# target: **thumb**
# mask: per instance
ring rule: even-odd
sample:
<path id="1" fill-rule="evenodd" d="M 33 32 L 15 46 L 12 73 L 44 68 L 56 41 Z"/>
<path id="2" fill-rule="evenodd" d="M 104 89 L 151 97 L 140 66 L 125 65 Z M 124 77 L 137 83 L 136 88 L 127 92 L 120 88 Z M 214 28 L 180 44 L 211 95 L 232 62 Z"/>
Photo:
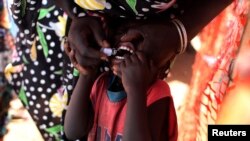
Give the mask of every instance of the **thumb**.
<path id="1" fill-rule="evenodd" d="M 120 40 L 122 41 L 120 42 L 132 42 L 133 40 L 137 40 L 143 37 L 142 35 L 143 35 L 139 30 L 131 29 L 126 33 L 126 34 L 122 36 Z"/>
<path id="2" fill-rule="evenodd" d="M 105 33 L 102 27 L 98 21 L 96 24 L 91 26 L 92 28 L 93 35 L 98 45 L 103 48 L 109 48 L 110 46 L 109 42 L 106 40 L 106 38 Z"/>

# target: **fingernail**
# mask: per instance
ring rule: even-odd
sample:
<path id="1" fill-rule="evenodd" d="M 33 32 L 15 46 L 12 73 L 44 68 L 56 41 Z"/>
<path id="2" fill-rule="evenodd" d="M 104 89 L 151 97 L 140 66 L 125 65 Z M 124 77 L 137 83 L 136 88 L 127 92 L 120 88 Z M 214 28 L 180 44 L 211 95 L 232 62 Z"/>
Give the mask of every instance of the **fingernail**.
<path id="1" fill-rule="evenodd" d="M 116 71 L 113 71 L 114 75 L 118 75 Z"/>
<path id="2" fill-rule="evenodd" d="M 125 33 L 120 39 L 120 40 L 124 40 L 124 39 L 126 35 Z"/>
<path id="3" fill-rule="evenodd" d="M 105 40 L 103 40 L 103 47 L 105 48 L 109 48 L 110 47 L 109 43 Z"/>

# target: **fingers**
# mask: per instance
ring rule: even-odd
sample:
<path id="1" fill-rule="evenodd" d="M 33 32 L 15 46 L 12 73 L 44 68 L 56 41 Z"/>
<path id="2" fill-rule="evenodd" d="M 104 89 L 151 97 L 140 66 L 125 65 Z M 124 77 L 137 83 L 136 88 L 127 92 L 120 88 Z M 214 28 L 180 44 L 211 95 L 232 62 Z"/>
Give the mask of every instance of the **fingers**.
<path id="1" fill-rule="evenodd" d="M 71 36 L 71 38 L 69 38 L 69 41 L 71 48 L 75 49 L 75 51 L 77 51 L 81 56 L 94 59 L 107 58 L 105 54 L 101 53 L 99 50 L 95 49 L 89 45 L 88 37 L 87 36 L 89 35 L 82 35 L 81 37 L 79 36 L 74 37 L 73 41 Z"/>
<path id="2" fill-rule="evenodd" d="M 110 45 L 106 39 L 105 38 L 103 31 L 95 30 L 93 30 L 93 34 L 96 41 L 99 46 L 103 48 L 109 48 L 110 46 Z"/>
<path id="3" fill-rule="evenodd" d="M 137 64 L 135 65 L 140 64 L 146 64 L 147 62 L 147 61 L 144 55 L 142 54 L 144 53 L 138 52 L 135 53 L 131 55 L 125 55 L 124 58 L 125 58 L 123 62 L 121 63 L 125 64 L 122 66 L 127 66 L 133 64 Z"/>
<path id="4" fill-rule="evenodd" d="M 132 63 L 131 56 L 132 55 L 125 55 L 124 58 L 123 64 L 124 62 L 126 66 L 126 63 L 128 65 Z"/>
<path id="5" fill-rule="evenodd" d="M 69 42 L 72 48 L 74 48 L 81 56 L 94 59 L 98 59 L 107 60 L 108 57 L 103 53 L 99 51 L 100 50 L 93 48 L 95 47 L 90 46 L 90 39 L 88 38 L 92 37 L 90 32 L 88 31 L 87 30 L 80 34 L 77 30 L 77 32 L 73 34 L 71 35 L 73 36 L 69 36 Z M 109 47 L 109 43 L 108 45 L 107 41 L 103 41 L 103 43 L 102 43 L 104 47 Z M 81 35 L 79 37 L 79 34 Z M 76 36 L 77 34 L 78 36 Z"/>
<path id="6" fill-rule="evenodd" d="M 147 61 L 145 55 L 141 52 L 135 52 L 135 54 L 140 62 L 144 64 L 148 62 Z"/>
<path id="7" fill-rule="evenodd" d="M 78 59 L 81 57 L 72 49 L 71 49 L 68 43 L 64 43 L 64 48 L 67 55 L 68 55 L 71 62 L 76 69 L 82 74 L 88 74 L 91 70 L 92 72 L 94 67 L 90 65 L 96 64 L 94 65 L 97 65 L 99 62 L 99 60 L 95 59 L 93 60 L 85 58 L 81 59 Z M 85 64 L 83 65 L 88 65 L 88 67 L 86 67 L 80 64 L 83 64 L 81 61 L 84 60 L 86 61 L 84 62 L 92 62 L 88 64 L 89 63 L 84 63 Z"/>
<path id="8" fill-rule="evenodd" d="M 100 60 L 99 59 L 95 59 L 86 57 L 83 57 L 77 53 L 75 53 L 75 57 L 78 63 L 79 64 L 84 67 L 90 67 L 97 66 L 100 62 Z"/>
<path id="9" fill-rule="evenodd" d="M 71 50 L 71 47 L 70 49 L 69 44 L 67 40 L 67 37 L 64 37 L 63 41 L 63 45 L 65 53 L 69 56 L 69 54 Z"/>
<path id="10" fill-rule="evenodd" d="M 92 24 L 89 25 L 91 28 L 93 35 L 95 39 L 95 40 L 100 47 L 105 48 L 109 48 L 110 46 L 110 45 L 106 39 L 105 33 L 103 28 L 102 27 L 102 26 L 99 20 L 93 20 Z"/>
<path id="11" fill-rule="evenodd" d="M 142 36 L 143 34 L 138 30 L 132 29 L 130 30 L 126 33 L 126 34 L 121 37 L 121 42 L 132 42 L 133 40 L 137 40 L 143 37 Z"/>
<path id="12" fill-rule="evenodd" d="M 90 73 L 90 72 L 94 70 L 91 68 L 84 68 L 79 64 L 75 64 L 74 66 L 81 74 L 86 75 Z"/>
<path id="13" fill-rule="evenodd" d="M 120 77 L 122 76 L 120 65 L 114 65 L 113 67 L 112 65 L 112 70 L 114 74 Z"/>
<path id="14" fill-rule="evenodd" d="M 77 52 L 72 48 L 71 47 L 68 43 L 65 43 L 64 46 L 65 52 L 69 57 L 72 63 L 76 63 L 76 62 L 81 65 L 84 66 L 90 66 L 97 65 L 100 61 L 99 59 L 91 58 L 84 56 L 80 55 L 79 52 Z"/>
<path id="15" fill-rule="evenodd" d="M 73 65 L 80 73 L 86 75 L 84 74 L 88 74 L 96 70 L 94 70 L 99 63 L 99 60 L 93 60 L 85 58 L 81 59 L 79 59 L 80 56 L 75 53 L 73 49 L 70 53 L 70 57 L 71 55 L 70 59 Z M 87 62 L 88 62 L 92 61 L 91 65 L 89 64 L 84 63 L 84 65 L 81 65 L 83 64 L 82 61 L 83 60 Z M 83 66 L 85 65 L 89 65 L 87 66 Z M 95 61 L 94 63 L 92 62 Z M 94 64 L 96 65 L 93 65 Z"/>

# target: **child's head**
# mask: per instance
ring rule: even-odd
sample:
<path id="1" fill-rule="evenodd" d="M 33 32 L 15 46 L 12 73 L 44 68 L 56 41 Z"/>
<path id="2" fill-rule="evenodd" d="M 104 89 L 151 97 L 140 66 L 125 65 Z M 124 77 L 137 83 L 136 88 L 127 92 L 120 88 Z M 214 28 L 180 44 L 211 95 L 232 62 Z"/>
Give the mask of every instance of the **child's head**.
<path id="1" fill-rule="evenodd" d="M 163 52 L 160 50 L 156 48 L 158 47 L 150 46 L 139 45 L 135 42 L 131 43 L 132 42 L 121 42 L 117 44 L 115 48 L 117 49 L 117 53 L 113 59 L 112 60 L 112 65 L 118 64 L 122 61 L 123 61 L 125 55 L 130 55 L 137 51 L 144 53 L 145 57 L 149 60 L 152 60 L 154 64 L 158 71 L 158 78 L 162 79 L 166 76 L 165 72 L 169 69 L 171 61 L 173 60 L 176 54 L 174 50 L 174 49 L 169 48 L 168 52 Z"/>
<path id="2" fill-rule="evenodd" d="M 130 54 L 137 51 L 143 52 L 145 56 L 148 60 L 152 60 L 154 64 L 157 68 L 159 73 L 158 72 L 158 76 L 161 80 L 162 79 L 166 76 L 165 71 L 169 69 L 171 61 L 174 59 L 177 53 L 177 47 L 175 46 L 168 46 L 166 45 L 164 50 L 162 50 L 163 47 L 165 42 L 161 42 L 163 41 L 158 39 L 159 34 L 155 31 L 163 30 L 159 27 L 151 34 L 158 34 L 156 35 L 152 35 L 148 36 L 147 34 L 142 31 L 137 29 L 137 27 L 141 27 L 143 24 L 142 22 L 134 21 L 124 21 L 116 20 L 116 22 L 111 22 L 110 26 L 111 25 L 109 33 L 109 38 L 111 45 L 112 46 L 118 50 L 118 53 L 115 58 L 112 62 L 118 63 L 122 61 L 124 55 L 126 54 Z M 126 40 L 122 39 L 125 35 L 126 36 L 131 39 Z M 166 39 L 166 43 L 169 39 Z"/>

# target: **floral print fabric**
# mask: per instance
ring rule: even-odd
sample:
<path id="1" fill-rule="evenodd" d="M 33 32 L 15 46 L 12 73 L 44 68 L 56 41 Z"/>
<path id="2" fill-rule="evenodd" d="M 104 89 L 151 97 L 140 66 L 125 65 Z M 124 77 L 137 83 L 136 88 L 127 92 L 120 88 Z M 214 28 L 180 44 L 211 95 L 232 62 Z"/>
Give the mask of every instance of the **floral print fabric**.
<path id="1" fill-rule="evenodd" d="M 45 141 L 56 140 L 62 140 L 62 136 L 63 128 L 61 119 L 64 108 L 65 109 L 68 99 L 68 94 L 66 88 L 63 84 L 63 57 L 64 59 L 63 49 L 61 45 L 61 40 L 65 32 L 65 26 L 67 17 L 64 15 L 63 11 L 56 7 L 53 0 L 43 0 L 39 1 L 33 0 L 14 0 L 11 6 L 12 15 L 16 25 L 17 25 L 19 30 L 16 39 L 16 50 L 12 51 L 17 53 L 12 57 L 12 63 L 8 64 L 5 70 L 6 75 L 9 81 L 12 85 L 35 122 Z M 68 85 L 69 90 L 73 89 L 72 85 Z M 72 78 L 72 74 L 67 77 Z"/>

